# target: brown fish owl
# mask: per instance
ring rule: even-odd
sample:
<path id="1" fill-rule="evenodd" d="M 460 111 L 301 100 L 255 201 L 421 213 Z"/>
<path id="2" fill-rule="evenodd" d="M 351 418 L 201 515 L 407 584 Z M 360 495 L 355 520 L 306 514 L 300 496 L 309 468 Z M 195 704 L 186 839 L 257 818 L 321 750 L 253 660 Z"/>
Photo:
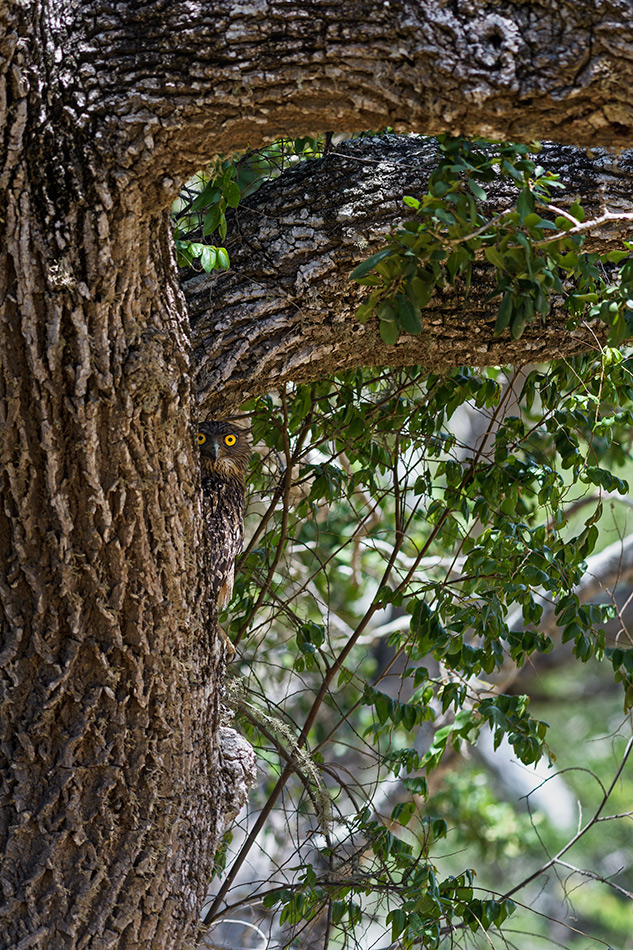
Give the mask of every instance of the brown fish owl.
<path id="1" fill-rule="evenodd" d="M 241 551 L 243 543 L 243 525 L 245 506 L 245 476 L 251 452 L 249 441 L 245 430 L 229 422 L 209 420 L 198 424 L 197 438 L 201 453 L 201 468 L 204 512 L 207 530 L 210 538 L 210 560 L 209 567 L 212 589 L 215 594 L 219 609 L 225 607 L 231 597 L 234 581 L 234 561 Z"/>

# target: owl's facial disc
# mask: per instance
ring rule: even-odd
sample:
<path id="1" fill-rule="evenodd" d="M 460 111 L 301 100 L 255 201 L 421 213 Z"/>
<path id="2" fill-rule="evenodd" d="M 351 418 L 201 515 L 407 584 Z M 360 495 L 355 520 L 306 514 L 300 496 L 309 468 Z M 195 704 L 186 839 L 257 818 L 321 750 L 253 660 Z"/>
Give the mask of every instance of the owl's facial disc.
<path id="1" fill-rule="evenodd" d="M 203 453 L 211 457 L 214 461 L 218 461 L 220 447 L 218 438 L 210 436 L 209 438 L 204 432 L 197 432 L 197 441 Z"/>

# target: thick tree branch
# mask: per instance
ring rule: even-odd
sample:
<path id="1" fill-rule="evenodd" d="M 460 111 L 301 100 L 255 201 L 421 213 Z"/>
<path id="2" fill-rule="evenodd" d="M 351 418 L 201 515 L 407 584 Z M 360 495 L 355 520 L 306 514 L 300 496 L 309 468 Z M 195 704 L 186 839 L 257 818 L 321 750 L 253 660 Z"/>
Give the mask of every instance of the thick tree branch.
<path id="1" fill-rule="evenodd" d="M 492 337 L 497 306 L 485 300 L 492 286 L 490 270 L 482 264 L 468 296 L 453 290 L 440 291 L 423 313 L 424 332 L 417 337 L 404 336 L 391 348 L 381 341 L 375 319 L 362 327 L 354 313 L 365 291 L 348 281 L 352 267 L 378 247 L 388 228 L 408 211 L 401 201 L 405 194 L 423 195 L 437 158 L 435 143 L 412 137 L 385 136 L 345 142 L 321 160 L 301 165 L 261 188 L 238 209 L 232 224 L 234 236 L 228 243 L 233 268 L 227 273 L 185 275 L 184 285 L 193 327 L 200 402 L 205 409 L 234 407 L 251 395 L 278 388 L 286 380 L 305 381 L 337 371 L 363 365 L 421 365 L 430 370 L 458 365 L 522 364 L 570 354 L 597 344 L 603 325 L 565 331 L 567 315 L 559 299 L 544 324 L 531 325 L 520 340 L 512 342 L 507 331 L 499 340 Z M 542 164 L 560 174 L 568 189 L 557 202 L 569 204 L 579 197 L 589 216 L 632 210 L 629 175 L 633 158 L 629 152 L 617 158 L 603 151 L 589 156 L 578 148 L 549 145 L 541 156 Z M 613 221 L 590 236 L 591 248 L 604 251 L 620 245 L 631 229 L 630 222 Z M 506 185 L 490 190 L 490 213 L 510 206 L 513 197 Z"/>
<path id="2" fill-rule="evenodd" d="M 307 6 L 297 0 L 233 0 L 219 8 L 203 2 L 153 0 L 140 6 L 130 0 L 97 12 L 91 5 L 75 18 L 73 36 L 65 39 L 62 65 L 69 104 L 80 127 L 93 129 L 104 152 L 124 157 L 128 168 L 140 161 L 161 180 L 167 155 L 174 176 L 193 171 L 213 152 L 258 144 L 282 134 L 301 134 L 311 130 L 380 128 L 388 124 L 400 131 L 481 133 L 510 140 L 544 138 L 589 145 L 633 146 L 633 108 L 629 93 L 633 80 L 633 62 L 629 4 L 600 1 L 585 5 L 569 0 L 506 3 L 492 10 L 487 0 L 412 0 L 387 4 L 379 0 L 314 0 Z"/>

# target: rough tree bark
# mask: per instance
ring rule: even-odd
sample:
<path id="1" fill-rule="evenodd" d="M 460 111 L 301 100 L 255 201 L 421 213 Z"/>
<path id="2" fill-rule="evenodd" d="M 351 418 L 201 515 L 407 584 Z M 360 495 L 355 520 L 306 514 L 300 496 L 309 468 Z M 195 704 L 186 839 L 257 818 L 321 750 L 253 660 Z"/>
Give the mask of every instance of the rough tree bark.
<path id="1" fill-rule="evenodd" d="M 0 880 L 2 896 L 1 948 L 176 948 L 191 944 L 209 872 L 218 810 L 215 798 L 220 652 L 205 606 L 195 452 L 190 425 L 194 407 L 185 307 L 169 245 L 167 213 L 181 180 L 216 153 L 256 145 L 281 133 L 391 126 L 404 130 L 470 132 L 624 146 L 633 144 L 629 4 L 519 3 L 494 10 L 482 0 L 413 3 L 229 0 L 220 11 L 203 0 L 112 4 L 59 0 L 5 1 L 0 10 L 0 298 L 0 416 L 3 425 L 0 524 L 0 594 L 2 605 Z"/>
<path id="2" fill-rule="evenodd" d="M 171 239 L 165 214 L 146 209 L 139 185 L 109 169 L 64 114 L 58 76 L 47 76 L 51 22 L 42 8 L 42 33 L 32 31 L 28 49 L 16 34 L 3 87 L 3 240 L 0 250 L 0 413 L 2 420 L 2 505 L 0 509 L 0 593 L 2 600 L 2 809 L 0 823 L 3 904 L 0 943 L 2 947 L 167 946 L 191 929 L 211 865 L 206 841 L 213 834 L 215 817 L 208 786 L 216 749 L 210 740 L 218 726 L 218 671 L 220 651 L 199 605 L 206 601 L 193 552 L 201 539 L 195 452 L 190 423 L 190 360 L 185 311 L 175 272 Z M 16 16 L 16 33 L 25 27 Z"/>

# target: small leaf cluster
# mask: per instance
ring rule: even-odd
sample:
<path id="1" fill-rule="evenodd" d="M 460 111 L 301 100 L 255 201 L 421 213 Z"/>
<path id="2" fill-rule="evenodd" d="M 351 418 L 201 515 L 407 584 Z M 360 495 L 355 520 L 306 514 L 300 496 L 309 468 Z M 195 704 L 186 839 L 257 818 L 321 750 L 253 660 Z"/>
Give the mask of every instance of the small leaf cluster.
<path id="1" fill-rule="evenodd" d="M 624 712 L 630 712 L 633 707 L 633 649 L 624 649 L 619 648 L 605 648 L 605 656 L 611 661 L 613 668 L 615 681 L 622 684 L 624 688 Z"/>
<path id="2" fill-rule="evenodd" d="M 224 627 L 244 651 L 240 671 L 266 718 L 242 723 L 266 770 L 259 795 L 271 794 L 288 761 L 298 763 L 284 795 L 296 801 L 296 815 L 285 824 L 304 828 L 307 843 L 319 838 L 319 859 L 284 867 L 284 884 L 265 899 L 288 935 L 325 913 L 336 945 L 362 945 L 360 930 L 373 915 L 402 946 L 437 947 L 455 937 L 455 928 L 485 930 L 500 926 L 515 905 L 475 891 L 470 870 L 443 881 L 436 868 L 437 845 L 460 818 L 435 811 L 428 801 L 429 776 L 488 729 L 496 746 L 507 740 L 521 762 L 531 766 L 543 756 L 553 759 L 545 718 L 532 714 L 526 696 L 495 694 L 484 679 L 507 665 L 519 667 L 553 648 L 553 637 L 541 630 L 547 611 L 556 618 L 559 639 L 570 642 L 580 662 L 609 660 L 630 708 L 633 661 L 625 649 L 615 650 L 605 638 L 605 623 L 614 613 L 613 606 L 581 602 L 577 590 L 599 541 L 604 493 L 625 494 L 629 487 L 613 468 L 631 459 L 633 367 L 625 354 L 609 349 L 519 375 L 510 370 L 461 368 L 448 373 L 424 375 L 418 367 L 386 371 L 361 370 L 251 401 L 247 406 L 258 451 L 253 460 L 248 544 L 237 575 L 231 612 Z M 457 421 L 476 411 L 489 421 L 487 437 L 471 445 Z M 402 660 L 403 671 L 396 690 L 376 642 Z M 376 805 L 367 787 L 398 789 L 388 808 Z M 509 393 L 519 394 L 517 408 L 502 412 Z M 321 805 L 324 787 L 331 793 L 330 819 Z M 586 492 L 580 515 L 570 513 Z"/>
<path id="3" fill-rule="evenodd" d="M 237 209 L 242 201 L 257 190 L 265 181 L 278 175 L 288 164 L 320 156 L 323 150 L 322 138 L 308 136 L 295 139 L 280 138 L 265 148 L 218 158 L 208 170 L 199 174 L 185 188 L 174 207 L 174 234 L 178 266 L 191 267 L 198 261 L 201 268 L 206 272 L 218 269 L 228 269 L 230 265 L 229 255 L 226 247 L 209 244 L 205 240 L 216 233 L 222 243 L 226 241 L 228 230 L 227 213 L 229 209 Z M 191 238 L 195 233 L 199 239 Z"/>
<path id="4" fill-rule="evenodd" d="M 345 945 L 363 919 L 363 903 L 382 892 L 393 906 L 386 914 L 385 923 L 391 933 L 391 940 L 406 948 L 416 946 L 433 950 L 440 945 L 443 931 L 464 925 L 473 931 L 500 926 L 516 908 L 511 900 L 482 900 L 474 896 L 474 872 L 470 870 L 441 879 L 431 863 L 419 863 L 409 843 L 372 817 L 370 809 L 364 808 L 350 823 L 350 839 L 356 843 L 363 860 L 358 882 L 353 886 L 345 867 L 319 876 L 312 865 L 305 865 L 298 869 L 299 888 L 280 887 L 263 898 L 264 906 L 270 908 L 281 905 L 280 922 L 294 926 L 313 920 L 319 913 L 328 908 L 330 925 L 337 937 Z M 425 833 L 427 846 L 446 837 L 447 825 L 444 820 L 421 817 L 420 821 Z M 321 849 L 322 863 L 327 865 L 336 854 L 330 846 Z M 406 809 L 395 809 L 401 819 Z M 407 821 L 413 816 L 410 808 Z"/>

